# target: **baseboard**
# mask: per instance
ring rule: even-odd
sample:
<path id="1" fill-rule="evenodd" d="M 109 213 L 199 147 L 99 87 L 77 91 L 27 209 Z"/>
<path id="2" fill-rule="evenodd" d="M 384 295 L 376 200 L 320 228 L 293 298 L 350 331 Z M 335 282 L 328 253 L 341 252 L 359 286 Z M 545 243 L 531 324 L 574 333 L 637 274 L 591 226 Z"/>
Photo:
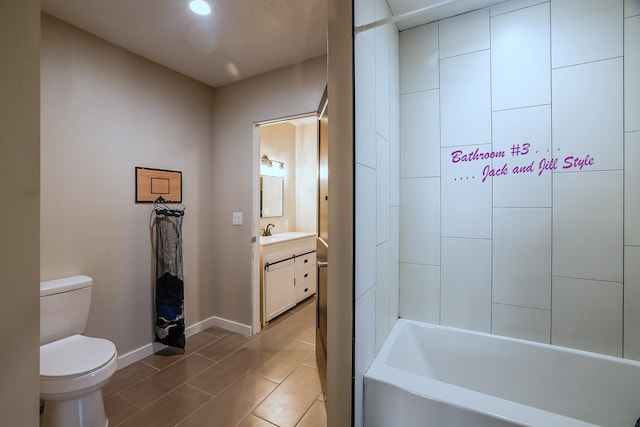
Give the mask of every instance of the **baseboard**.
<path id="1" fill-rule="evenodd" d="M 252 336 L 252 326 L 243 324 L 237 322 L 222 318 L 214 316 L 206 320 L 212 322 L 212 324 L 206 327 L 215 326 L 234 332 L 247 336 Z"/>
<path id="2" fill-rule="evenodd" d="M 186 327 L 185 334 L 187 338 L 214 326 L 218 327 L 247 336 L 250 336 L 252 332 L 251 326 L 215 316 L 209 318 Z M 145 358 L 151 355 L 166 348 L 168 346 L 155 342 L 145 345 L 118 357 L 118 369 L 121 369 Z"/>
<path id="3" fill-rule="evenodd" d="M 143 359 L 148 356 L 165 348 L 168 346 L 153 342 L 155 343 L 150 343 L 139 348 L 122 355 L 118 356 L 118 370 L 126 367 L 134 363 Z"/>

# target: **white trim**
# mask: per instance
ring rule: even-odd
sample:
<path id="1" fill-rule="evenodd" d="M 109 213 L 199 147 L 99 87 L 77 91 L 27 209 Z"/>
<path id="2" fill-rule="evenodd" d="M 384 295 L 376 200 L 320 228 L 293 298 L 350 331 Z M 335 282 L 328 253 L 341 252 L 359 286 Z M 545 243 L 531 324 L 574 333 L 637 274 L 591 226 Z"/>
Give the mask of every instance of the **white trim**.
<path id="1" fill-rule="evenodd" d="M 433 9 L 462 1 L 460 0 L 445 0 L 438 3 L 419 8 L 418 9 L 409 11 L 381 19 L 368 24 L 357 26 L 354 29 L 356 35 L 362 32 L 388 24 L 397 22 L 420 15 Z"/>
<path id="2" fill-rule="evenodd" d="M 214 316 L 206 320 L 213 323 L 209 326 L 215 326 L 226 329 L 230 331 L 235 332 L 241 334 L 245 336 L 252 336 L 252 326 L 244 324 L 230 320 Z"/>
<path id="3" fill-rule="evenodd" d="M 153 342 L 155 343 L 150 343 L 132 351 L 122 355 L 118 356 L 118 370 L 126 367 L 149 356 L 154 353 L 162 350 L 167 347 L 161 344 Z"/>
<path id="4" fill-rule="evenodd" d="M 260 153 L 259 124 L 254 123 L 253 128 L 253 136 L 252 159 L 253 174 L 252 183 L 253 187 L 252 200 L 252 206 L 253 208 L 251 213 L 252 223 L 251 265 L 251 291 L 252 331 L 255 335 L 261 330 L 260 307 L 261 300 L 260 293 L 260 249 L 259 245 L 260 233 L 260 216 L 259 212 L 260 208 L 259 184 L 260 168 Z"/>
<path id="5" fill-rule="evenodd" d="M 215 316 L 209 318 L 190 326 L 185 329 L 185 334 L 187 338 L 214 326 L 218 327 L 247 336 L 251 335 L 252 330 L 251 326 L 242 324 L 237 322 Z M 155 342 L 145 345 L 122 355 L 118 356 L 118 369 L 121 369 L 145 358 L 168 347 L 168 346 Z"/>

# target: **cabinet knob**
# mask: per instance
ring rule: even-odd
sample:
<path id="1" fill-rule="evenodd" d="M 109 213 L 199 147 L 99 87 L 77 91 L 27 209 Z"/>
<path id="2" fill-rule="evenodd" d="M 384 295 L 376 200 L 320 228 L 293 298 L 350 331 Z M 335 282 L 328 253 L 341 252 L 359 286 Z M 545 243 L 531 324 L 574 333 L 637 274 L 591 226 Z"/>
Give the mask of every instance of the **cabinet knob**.
<path id="1" fill-rule="evenodd" d="M 308 261 L 310 260 L 306 259 L 305 258 L 304 263 L 308 263 Z"/>
<path id="2" fill-rule="evenodd" d="M 306 288 L 305 287 L 304 292 L 308 292 L 308 289 L 310 288 Z"/>
<path id="3" fill-rule="evenodd" d="M 307 273 L 303 276 L 306 278 L 307 278 L 309 274 Z"/>

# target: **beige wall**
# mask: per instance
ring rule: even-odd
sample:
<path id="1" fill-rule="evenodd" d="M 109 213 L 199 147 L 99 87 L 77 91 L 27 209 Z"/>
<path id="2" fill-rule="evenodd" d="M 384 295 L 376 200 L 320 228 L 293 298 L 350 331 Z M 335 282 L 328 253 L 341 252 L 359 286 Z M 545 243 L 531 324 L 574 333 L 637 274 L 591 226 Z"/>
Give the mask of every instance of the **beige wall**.
<path id="1" fill-rule="evenodd" d="M 317 203 L 318 177 L 317 173 L 318 161 L 318 133 L 317 122 L 300 124 L 296 126 L 296 220 L 296 231 L 311 232 L 317 232 Z"/>
<path id="2" fill-rule="evenodd" d="M 183 171 L 183 204 L 187 207 L 183 230 L 186 322 L 188 326 L 214 315 L 214 271 L 211 267 L 212 241 L 212 178 L 211 169 L 212 145 L 213 89 L 117 47 L 54 18 L 43 14 L 41 61 L 42 84 L 41 149 L 41 279 L 45 280 L 78 274 L 93 276 L 94 286 L 87 334 L 113 339 L 121 356 L 153 341 L 153 294 L 152 249 L 150 239 L 150 218 L 152 204 L 135 204 L 135 167 L 140 166 Z"/>
<path id="3" fill-rule="evenodd" d="M 317 122 L 313 122 L 293 124 L 289 122 L 280 122 L 276 124 L 260 127 L 260 158 L 265 153 L 271 159 L 285 162 L 285 168 L 283 210 L 283 216 L 279 217 L 260 218 L 260 227 L 261 231 L 270 223 L 275 225 L 273 233 L 292 231 L 316 233 L 317 229 L 317 171 L 318 157 Z"/>
<path id="4" fill-rule="evenodd" d="M 324 56 L 215 89 L 214 95 L 213 134 L 214 146 L 212 158 L 213 184 L 213 206 L 211 216 L 214 224 L 213 247 L 207 258 L 213 268 L 215 289 L 213 297 L 214 310 L 217 316 L 247 325 L 251 324 L 251 251 L 252 221 L 257 221 L 259 213 L 253 211 L 253 181 L 257 158 L 254 162 L 253 141 L 254 123 L 297 115 L 316 111 L 326 82 L 326 60 Z M 232 212 L 243 212 L 243 226 L 232 226 Z"/>
<path id="5" fill-rule="evenodd" d="M 275 225 L 272 233 L 279 233 L 287 231 L 297 231 L 296 204 L 296 182 L 297 178 L 296 171 L 295 151 L 296 141 L 296 126 L 292 124 L 284 122 L 259 128 L 260 140 L 260 157 L 266 155 L 272 160 L 284 162 L 285 166 L 285 176 L 283 182 L 283 215 L 278 217 L 268 217 L 260 219 L 260 228 L 263 229 L 270 223 Z"/>
<path id="6" fill-rule="evenodd" d="M 39 399 L 39 276 L 39 118 L 39 81 L 40 1 L 0 0 L 0 102 L 0 180 L 2 187 L 4 208 L 0 211 L 0 233 L 3 242 L 0 248 L 0 259 L 2 307 L 0 311 L 1 339 L 4 348 L 0 354 L 0 424 L 8 426 L 37 426 Z"/>

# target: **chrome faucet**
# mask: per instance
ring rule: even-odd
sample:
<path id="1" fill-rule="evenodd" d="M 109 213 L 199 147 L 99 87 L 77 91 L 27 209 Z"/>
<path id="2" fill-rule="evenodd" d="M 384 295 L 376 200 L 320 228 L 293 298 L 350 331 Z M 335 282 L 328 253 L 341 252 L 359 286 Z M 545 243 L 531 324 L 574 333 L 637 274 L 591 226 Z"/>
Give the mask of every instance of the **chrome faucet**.
<path id="1" fill-rule="evenodd" d="M 276 226 L 273 224 L 269 223 L 264 230 L 263 236 L 271 236 L 271 228 L 273 228 Z"/>

